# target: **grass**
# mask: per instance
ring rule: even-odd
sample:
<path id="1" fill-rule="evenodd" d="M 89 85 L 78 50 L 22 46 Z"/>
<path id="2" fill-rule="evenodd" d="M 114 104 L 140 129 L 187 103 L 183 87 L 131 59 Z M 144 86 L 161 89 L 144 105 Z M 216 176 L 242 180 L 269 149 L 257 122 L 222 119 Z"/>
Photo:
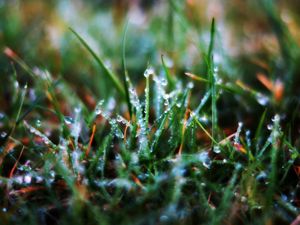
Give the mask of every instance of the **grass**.
<path id="1" fill-rule="evenodd" d="M 110 22 L 111 10 L 98 12 L 90 2 L 83 6 L 89 14 L 80 13 L 86 23 L 84 28 L 70 20 L 61 36 L 60 52 L 53 46 L 48 48 L 49 54 L 41 51 L 40 45 L 45 47 L 52 44 L 38 42 L 28 51 L 27 39 L 15 35 L 35 31 L 21 23 L 17 9 L 10 2 L 0 6 L 1 17 L 7 20 L 11 17 L 17 26 L 1 22 L 0 45 L 3 50 L 0 58 L 2 83 L 1 87 L 0 136 L 0 208 L 1 224 L 203 224 L 296 224 L 300 212 L 299 197 L 299 103 L 297 86 L 299 70 L 296 65 L 300 55 L 299 46 L 295 35 L 299 30 L 282 19 L 279 5 L 271 1 L 263 1 L 263 8 L 248 2 L 244 4 L 257 9 L 257 18 L 253 18 L 252 24 L 262 23 L 268 31 L 268 41 L 276 41 L 279 50 L 270 51 L 267 44 L 256 52 L 231 55 L 230 49 L 221 46 L 228 31 L 219 28 L 224 21 L 217 15 L 216 19 L 202 17 L 197 10 L 197 1 L 182 2 L 170 0 L 160 6 L 163 13 L 153 6 L 145 9 L 147 31 L 122 16 L 123 7 L 112 3 L 113 12 L 118 12 Z M 55 2 L 52 6 L 41 3 L 57 14 L 62 3 Z M 238 46 L 245 40 L 233 31 L 234 45 Z M 111 29 L 106 32 L 97 28 L 111 25 Z M 286 6 L 285 10 L 292 9 L 291 3 Z M 28 3 L 21 3 L 24 11 Z M 97 38 L 99 46 L 92 41 Z"/>

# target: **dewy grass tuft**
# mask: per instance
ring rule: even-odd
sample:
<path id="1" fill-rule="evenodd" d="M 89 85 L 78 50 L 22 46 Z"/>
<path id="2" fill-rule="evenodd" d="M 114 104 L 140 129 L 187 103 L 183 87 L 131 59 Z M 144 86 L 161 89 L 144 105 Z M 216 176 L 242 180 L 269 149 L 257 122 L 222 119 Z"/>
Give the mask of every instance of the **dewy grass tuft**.
<path id="1" fill-rule="evenodd" d="M 19 4 L 0 3 L 0 46 L 5 46 L 1 60 L 0 113 L 0 210 L 1 224 L 77 224 L 132 224 L 136 225 L 145 224 L 298 224 L 300 211 L 299 182 L 300 173 L 299 154 L 299 84 L 297 64 L 299 57 L 299 28 L 295 22 L 299 20 L 295 1 L 286 2 L 281 10 L 275 1 L 263 0 L 261 5 L 244 1 L 242 5 L 255 10 L 236 13 L 229 3 L 215 8 L 210 1 L 148 1 L 140 8 L 131 1 L 128 6 L 112 1 L 84 1 L 78 0 L 78 5 L 68 1 L 43 1 L 30 12 L 34 13 L 46 7 L 49 11 L 32 19 L 28 9 L 34 6 L 26 1 Z M 217 20 L 205 17 L 203 11 L 214 8 Z M 93 58 L 83 60 L 83 51 L 78 46 L 78 41 Z M 38 18 L 52 14 L 50 24 L 45 20 L 40 27 Z M 110 60 L 110 65 L 96 54 L 97 46 L 101 46 L 101 54 Z M 73 29 L 61 29 L 66 23 L 81 31 L 82 36 Z M 99 66 L 104 76 L 96 76 L 99 72 L 93 63 Z M 73 13 L 64 13 L 65 7 Z"/>

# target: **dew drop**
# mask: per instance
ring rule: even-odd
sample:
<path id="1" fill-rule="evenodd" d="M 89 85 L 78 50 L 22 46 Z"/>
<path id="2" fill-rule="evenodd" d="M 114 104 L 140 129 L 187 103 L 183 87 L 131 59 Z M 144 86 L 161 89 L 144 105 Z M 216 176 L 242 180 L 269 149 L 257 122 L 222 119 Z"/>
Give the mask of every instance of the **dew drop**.
<path id="1" fill-rule="evenodd" d="M 201 152 L 198 157 L 199 161 L 201 161 L 203 166 L 209 169 L 211 165 L 211 158 L 210 160 L 208 152 L 204 151 L 205 152 Z"/>
<path id="2" fill-rule="evenodd" d="M 5 138 L 7 135 L 7 133 L 3 131 L 4 132 L 1 132 L 0 136 L 2 137 L 0 138 Z"/>
<path id="3" fill-rule="evenodd" d="M 129 126 L 130 122 L 129 124 L 129 121 L 128 121 L 123 117 L 119 115 L 117 115 L 117 119 L 116 117 L 117 122 L 122 123 L 124 125 L 125 125 Z"/>
<path id="4" fill-rule="evenodd" d="M 237 130 L 235 134 L 234 141 L 235 144 L 239 144 L 239 138 L 242 128 L 243 124 L 244 123 L 240 122 L 239 121 Z"/>
<path id="5" fill-rule="evenodd" d="M 247 198 L 244 196 L 241 197 L 241 202 L 244 203 L 248 202 L 247 201 Z"/>
<path id="6" fill-rule="evenodd" d="M 16 176 L 15 178 L 14 176 L 14 181 L 19 184 L 22 184 L 23 182 L 23 177 L 21 176 Z"/>
<path id="7" fill-rule="evenodd" d="M 19 89 L 19 85 L 18 81 L 15 81 L 14 83 L 14 87 L 17 91 Z"/>
<path id="8" fill-rule="evenodd" d="M 215 72 L 213 73 L 218 73 L 219 71 L 219 69 L 216 65 L 213 70 Z"/>
<path id="9" fill-rule="evenodd" d="M 74 119 L 72 117 L 66 116 L 65 116 L 64 120 L 67 125 L 73 124 L 74 123 Z"/>
<path id="10" fill-rule="evenodd" d="M 273 129 L 273 125 L 272 124 L 268 124 L 267 127 L 268 130 L 272 130 Z"/>
<path id="11" fill-rule="evenodd" d="M 267 178 L 267 176 L 266 172 L 262 171 L 256 176 L 256 180 L 259 182 L 265 182 Z"/>
<path id="12" fill-rule="evenodd" d="M 100 115 L 103 111 L 102 110 L 102 106 L 104 102 L 104 100 L 103 100 L 99 101 L 99 103 L 97 105 L 95 109 L 95 113 L 96 115 Z"/>
<path id="13" fill-rule="evenodd" d="M 181 108 L 182 104 L 181 106 L 181 103 L 176 103 L 176 107 Z"/>
<path id="14" fill-rule="evenodd" d="M 43 181 L 43 177 L 40 176 L 36 176 L 35 178 L 35 182 L 38 183 L 42 183 Z"/>
<path id="15" fill-rule="evenodd" d="M 24 181 L 26 184 L 30 184 L 32 179 L 33 178 L 29 175 L 25 175 L 24 177 Z"/>
<path id="16" fill-rule="evenodd" d="M 273 119 L 272 117 L 272 121 L 275 123 L 280 121 L 280 117 L 277 113 L 274 117 Z"/>
<path id="17" fill-rule="evenodd" d="M 32 102 L 36 100 L 37 97 L 34 89 L 30 89 L 29 92 L 29 97 Z"/>
<path id="18" fill-rule="evenodd" d="M 0 112 L 0 120 L 4 119 L 5 115 L 4 113 Z"/>
<path id="19" fill-rule="evenodd" d="M 81 108 L 80 107 L 76 107 L 74 110 L 76 114 L 80 113 L 81 112 Z"/>
<path id="20" fill-rule="evenodd" d="M 193 82 L 189 82 L 187 85 L 188 88 L 191 89 L 194 87 L 194 83 Z"/>
<path id="21" fill-rule="evenodd" d="M 116 102 L 114 98 L 112 97 L 110 98 L 109 99 L 107 104 L 107 108 L 109 112 L 110 111 L 114 109 L 116 105 Z"/>
<path id="22" fill-rule="evenodd" d="M 208 121 L 208 117 L 205 115 L 202 116 L 198 119 L 202 122 L 207 123 Z"/>
<path id="23" fill-rule="evenodd" d="M 169 221 L 169 217 L 165 215 L 160 216 L 160 220 L 159 218 L 160 222 L 165 223 Z"/>
<path id="24" fill-rule="evenodd" d="M 154 69 L 151 67 L 150 67 L 146 69 L 144 73 L 144 76 L 147 78 L 151 75 L 155 74 L 154 73 Z"/>
<path id="25" fill-rule="evenodd" d="M 170 98 L 170 95 L 168 94 L 164 94 L 163 97 L 166 101 L 167 100 Z"/>
<path id="26" fill-rule="evenodd" d="M 257 100 L 259 104 L 264 106 L 268 104 L 269 100 L 270 99 L 266 96 L 260 93 L 257 93 L 256 96 L 256 100 Z"/>
<path id="27" fill-rule="evenodd" d="M 49 181 L 52 182 L 54 182 L 55 178 L 55 171 L 51 170 L 49 173 L 50 177 Z"/>
<path id="28" fill-rule="evenodd" d="M 167 80 L 164 78 L 163 77 L 160 81 L 161 85 L 163 86 L 167 86 Z"/>
<path id="29" fill-rule="evenodd" d="M 218 146 L 214 146 L 213 148 L 213 152 L 215 152 L 217 154 L 221 153 L 221 148 Z"/>
<path id="30" fill-rule="evenodd" d="M 35 124 L 37 127 L 41 127 L 41 120 L 37 119 L 39 120 L 36 120 Z"/>
<path id="31" fill-rule="evenodd" d="M 235 165 L 235 169 L 238 170 L 242 169 L 242 164 L 240 163 L 236 163 Z"/>

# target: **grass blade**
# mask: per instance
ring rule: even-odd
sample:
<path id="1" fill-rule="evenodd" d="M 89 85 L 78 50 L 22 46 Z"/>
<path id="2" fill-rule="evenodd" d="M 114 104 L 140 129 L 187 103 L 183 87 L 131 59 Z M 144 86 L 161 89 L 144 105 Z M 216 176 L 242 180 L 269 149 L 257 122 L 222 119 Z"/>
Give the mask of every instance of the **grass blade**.
<path id="1" fill-rule="evenodd" d="M 211 109 L 212 113 L 211 117 L 212 121 L 212 136 L 214 140 L 217 132 L 217 104 L 216 106 L 217 98 L 216 81 L 215 79 L 214 68 L 213 51 L 214 46 L 215 26 L 215 20 L 214 18 L 212 19 L 210 37 L 210 41 L 207 58 L 208 70 L 210 84 L 211 94 Z"/>
<path id="2" fill-rule="evenodd" d="M 97 56 L 97 55 L 87 43 L 76 31 L 71 28 L 69 28 L 72 33 L 77 37 L 80 42 L 88 51 L 93 57 L 104 72 L 110 79 L 112 81 L 116 88 L 124 98 L 125 95 L 125 92 L 121 83 L 114 73 L 112 73 L 105 65 L 99 56 Z"/>
<path id="3" fill-rule="evenodd" d="M 170 87 L 170 89 L 174 89 L 175 87 L 175 81 L 171 74 L 170 75 L 170 71 L 169 69 L 166 65 L 163 57 L 165 56 L 161 55 L 161 60 L 164 71 L 166 75 L 166 77 L 168 81 L 168 83 Z"/>
<path id="4" fill-rule="evenodd" d="M 128 81 L 130 80 L 129 78 L 127 69 L 126 64 L 125 49 L 126 51 L 126 37 L 128 29 L 128 21 L 125 26 L 124 33 L 123 32 L 122 47 L 122 59 L 123 77 L 123 83 L 125 91 L 126 99 L 127 106 L 129 111 L 130 117 L 132 117 L 132 106 L 130 100 L 129 89 L 127 79 Z"/>

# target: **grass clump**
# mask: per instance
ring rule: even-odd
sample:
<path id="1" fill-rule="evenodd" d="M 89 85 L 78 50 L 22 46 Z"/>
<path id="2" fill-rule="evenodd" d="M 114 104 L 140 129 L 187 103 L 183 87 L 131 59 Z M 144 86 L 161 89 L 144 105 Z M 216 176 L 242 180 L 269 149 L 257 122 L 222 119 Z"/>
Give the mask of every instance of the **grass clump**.
<path id="1" fill-rule="evenodd" d="M 89 36 L 76 27 L 66 30 L 61 51 L 61 62 L 65 66 L 59 66 L 51 56 L 40 56 L 50 59 L 42 64 L 26 55 L 23 47 L 15 46 L 19 53 L 12 49 L 16 43 L 2 40 L 3 48 L 1 63 L 7 69 L 3 74 L 6 85 L 2 85 L 1 91 L 6 98 L 1 99 L 2 106 L 0 117 L 1 136 L 0 141 L 0 214 L 2 224 L 215 224 L 285 224 L 298 223 L 299 205 L 299 171 L 298 102 L 296 85 L 290 79 L 297 83 L 299 51 L 299 44 L 281 19 L 273 1 L 265 1 L 261 10 L 270 29 L 271 40 L 277 41 L 280 51 L 268 52 L 267 48 L 249 55 L 228 56 L 223 52 L 221 35 L 227 35 L 219 30 L 217 17 L 207 23 L 196 20 L 196 10 L 186 13 L 183 9 L 192 9 L 197 6 L 197 1 L 178 2 L 170 0 L 160 6 L 168 13 L 167 19 L 156 17 L 146 23 L 150 31 L 144 31 L 145 36 L 135 35 L 137 28 L 121 16 L 116 18 L 114 29 L 110 30 L 114 47 L 104 46 L 101 53 L 89 40 Z M 13 11 L 14 6 L 7 3 L 1 8 L 2 18 L 9 18 L 4 9 Z M 3 37 L 11 39 L 10 25 L 5 24 Z M 240 76 L 240 71 L 246 74 L 257 73 L 256 79 Z M 156 14 L 154 9 L 145 7 L 144 15 Z M 113 3 L 112 8 L 121 15 L 123 8 Z M 111 63 L 99 56 L 111 55 Z M 90 15 L 97 14 L 88 2 Z M 106 43 L 105 37 L 99 37 L 99 43 Z M 279 77 L 282 72 L 286 73 L 289 79 Z M 53 5 L 53 9 L 56 13 L 59 2 Z M 112 21 L 106 20 L 101 26 L 106 26 Z M 14 22 L 20 23 L 17 14 Z"/>

